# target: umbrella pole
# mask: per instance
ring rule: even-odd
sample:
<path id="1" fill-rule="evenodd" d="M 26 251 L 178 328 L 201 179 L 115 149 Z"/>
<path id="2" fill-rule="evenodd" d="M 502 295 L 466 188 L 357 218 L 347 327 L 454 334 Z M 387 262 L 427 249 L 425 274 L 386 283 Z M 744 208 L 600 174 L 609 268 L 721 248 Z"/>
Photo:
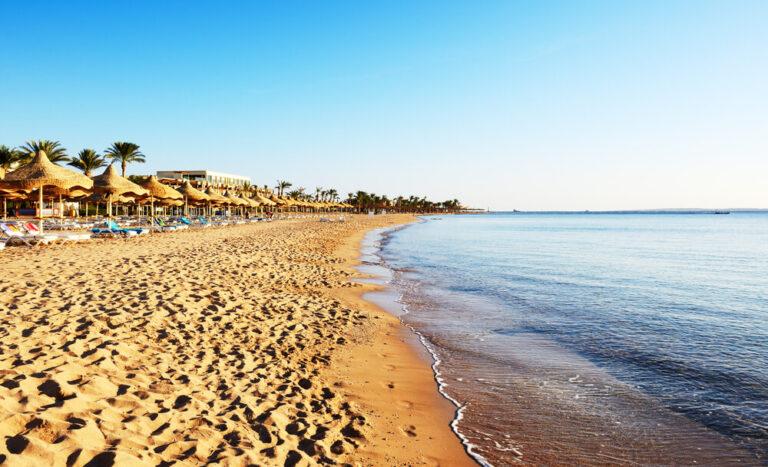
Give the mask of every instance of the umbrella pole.
<path id="1" fill-rule="evenodd" d="M 107 215 L 108 219 L 111 219 L 112 217 L 112 202 L 111 195 L 109 195 L 107 201 Z"/>
<path id="2" fill-rule="evenodd" d="M 41 185 L 39 189 L 39 215 L 40 213 L 39 220 L 39 229 L 42 233 L 43 231 L 43 186 Z"/>
<path id="3" fill-rule="evenodd" d="M 7 197 L 4 196 L 3 199 L 3 220 L 7 220 Z"/>

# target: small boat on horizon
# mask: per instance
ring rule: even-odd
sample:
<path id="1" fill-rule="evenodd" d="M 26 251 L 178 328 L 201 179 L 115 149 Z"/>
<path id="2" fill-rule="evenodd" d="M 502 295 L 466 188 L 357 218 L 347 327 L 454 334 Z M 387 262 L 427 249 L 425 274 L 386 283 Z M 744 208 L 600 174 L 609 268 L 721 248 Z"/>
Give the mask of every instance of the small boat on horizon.
<path id="1" fill-rule="evenodd" d="M 714 211 L 714 214 L 719 215 L 731 214 L 730 213 L 730 211 L 726 210 L 718 210 Z"/>

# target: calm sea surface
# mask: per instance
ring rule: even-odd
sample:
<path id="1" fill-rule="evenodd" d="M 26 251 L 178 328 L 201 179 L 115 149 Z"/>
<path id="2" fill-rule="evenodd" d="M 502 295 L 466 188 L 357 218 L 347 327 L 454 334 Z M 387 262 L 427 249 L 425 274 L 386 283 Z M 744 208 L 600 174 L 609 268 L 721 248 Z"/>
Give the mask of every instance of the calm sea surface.
<path id="1" fill-rule="evenodd" d="M 392 282 L 406 311 L 402 319 L 420 333 L 439 359 L 438 369 L 446 393 L 465 408 L 457 427 L 479 460 L 498 465 L 516 462 L 547 463 L 635 463 L 766 464 L 768 457 L 768 213 L 733 213 L 729 215 L 629 214 L 502 214 L 435 217 L 387 235 L 378 256 L 394 272 Z"/>

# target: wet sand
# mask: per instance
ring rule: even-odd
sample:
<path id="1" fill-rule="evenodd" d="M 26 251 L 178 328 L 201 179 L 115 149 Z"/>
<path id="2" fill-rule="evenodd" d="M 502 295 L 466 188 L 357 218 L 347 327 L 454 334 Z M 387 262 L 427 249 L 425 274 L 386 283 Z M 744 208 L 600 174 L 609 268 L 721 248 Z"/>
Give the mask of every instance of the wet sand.
<path id="1" fill-rule="evenodd" d="M 31 249 L 9 247 L 1 253 L 0 310 L 0 458 L 10 465 L 196 465 L 213 462 L 225 465 L 306 465 L 318 462 L 367 465 L 472 465 L 449 426 L 454 408 L 438 395 L 429 365 L 409 343 L 409 336 L 397 319 L 360 298 L 377 286 L 353 282 L 359 241 L 367 229 L 411 221 L 408 216 L 352 217 L 345 223 L 290 221 L 164 234 L 129 240 L 108 240 Z"/>
<path id="2" fill-rule="evenodd" d="M 532 333 L 501 334 L 494 331 L 494 321 L 468 329 L 459 318 L 469 310 L 479 310 L 485 305 L 457 297 L 451 305 L 452 297 L 440 290 L 441 302 L 435 302 L 417 286 L 405 292 L 402 301 L 408 305 L 409 312 L 402 319 L 425 335 L 442 361 L 439 370 L 448 394 L 466 407 L 458 429 L 478 453 L 494 465 L 526 464 L 531 465 L 765 465 L 762 458 L 723 435 L 663 406 L 660 402 L 619 380 L 586 359 L 562 347 L 553 341 Z"/>

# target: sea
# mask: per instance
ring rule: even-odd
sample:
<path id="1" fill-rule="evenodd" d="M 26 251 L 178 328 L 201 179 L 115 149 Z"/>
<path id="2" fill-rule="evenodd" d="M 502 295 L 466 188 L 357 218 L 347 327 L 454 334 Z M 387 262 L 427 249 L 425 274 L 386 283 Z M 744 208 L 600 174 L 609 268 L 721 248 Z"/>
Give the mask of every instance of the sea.
<path id="1" fill-rule="evenodd" d="M 426 216 L 406 227 L 372 233 L 363 259 L 370 273 L 377 274 L 388 287 L 367 297 L 397 314 L 429 352 L 440 392 L 457 406 L 452 427 L 472 458 L 480 465 L 536 464 L 541 465 L 768 465 L 768 213 L 733 212 L 729 215 L 664 213 L 603 214 L 595 213 L 498 213 L 467 215 Z"/>

